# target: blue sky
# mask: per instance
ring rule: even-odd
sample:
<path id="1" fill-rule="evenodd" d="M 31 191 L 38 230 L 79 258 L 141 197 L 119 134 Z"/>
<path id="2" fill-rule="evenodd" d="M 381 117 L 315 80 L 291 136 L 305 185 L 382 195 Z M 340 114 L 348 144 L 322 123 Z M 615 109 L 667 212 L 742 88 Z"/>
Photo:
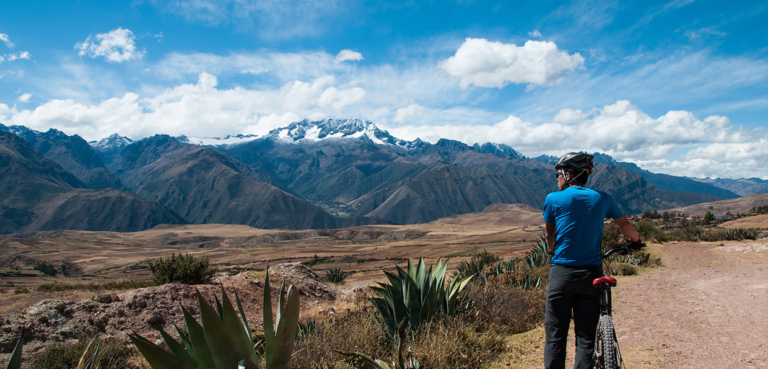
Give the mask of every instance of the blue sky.
<path id="1" fill-rule="evenodd" d="M 764 1 L 547 1 L 531 2 L 485 1 L 435 1 L 263 0 L 156 0 L 117 2 L 83 1 L 58 2 L 29 0 L 4 2 L 0 14 L 0 123 L 25 125 L 42 131 L 52 127 L 94 141 L 115 132 L 136 139 L 159 133 L 216 136 L 243 133 L 262 134 L 300 119 L 357 118 L 370 120 L 399 138 L 435 140 L 442 136 L 468 142 L 505 142 L 527 156 L 577 150 L 604 152 L 652 171 L 699 177 L 768 177 L 768 4 Z"/>

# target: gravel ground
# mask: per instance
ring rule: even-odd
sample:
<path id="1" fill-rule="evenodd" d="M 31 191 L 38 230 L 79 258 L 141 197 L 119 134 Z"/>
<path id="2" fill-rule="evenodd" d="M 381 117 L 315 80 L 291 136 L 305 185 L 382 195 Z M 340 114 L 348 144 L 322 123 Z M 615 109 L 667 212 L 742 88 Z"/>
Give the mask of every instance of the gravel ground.
<path id="1" fill-rule="evenodd" d="M 765 368 L 768 364 L 768 262 L 768 240 L 755 241 L 712 243 L 673 243 L 662 246 L 663 267 L 635 277 L 621 279 L 616 290 L 614 319 L 621 348 L 626 348 L 631 367 L 643 366 L 677 368 Z"/>

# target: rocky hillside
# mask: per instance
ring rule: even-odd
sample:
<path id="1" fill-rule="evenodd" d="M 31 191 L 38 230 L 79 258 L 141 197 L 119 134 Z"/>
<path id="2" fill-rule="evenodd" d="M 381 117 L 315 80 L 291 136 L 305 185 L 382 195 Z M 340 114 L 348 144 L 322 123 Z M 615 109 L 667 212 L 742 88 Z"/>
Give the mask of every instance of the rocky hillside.
<path id="1" fill-rule="evenodd" d="M 77 177 L 87 188 L 98 189 L 110 188 L 121 189 L 122 185 L 116 175 L 107 169 L 101 159 L 90 145 L 78 135 L 69 136 L 60 131 L 52 129 L 46 132 L 38 132 L 22 126 L 15 126 L 7 127 L 0 124 L 0 130 L 12 133 L 28 141 L 39 154 L 60 165 L 63 169 Z"/>
<path id="2" fill-rule="evenodd" d="M 27 232 L 43 230 L 68 229 L 85 229 L 97 231 L 135 231 L 147 229 L 163 223 L 185 223 L 182 218 L 155 202 L 146 200 L 133 193 L 109 189 L 103 190 L 86 189 L 84 184 L 57 164 L 50 160 L 39 155 L 30 144 L 16 135 L 0 131 L 0 233 Z"/>

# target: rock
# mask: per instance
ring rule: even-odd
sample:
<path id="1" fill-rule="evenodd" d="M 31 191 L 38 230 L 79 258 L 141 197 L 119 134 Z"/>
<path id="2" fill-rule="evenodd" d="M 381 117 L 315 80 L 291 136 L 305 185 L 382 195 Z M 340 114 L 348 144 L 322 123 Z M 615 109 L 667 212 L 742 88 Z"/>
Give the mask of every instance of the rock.
<path id="1" fill-rule="evenodd" d="M 336 300 L 336 292 L 334 288 L 323 282 L 323 279 L 310 269 L 300 263 L 285 263 L 273 266 L 269 268 L 270 273 L 276 276 L 284 277 L 290 283 L 298 288 L 301 295 L 309 296 L 326 300 Z"/>
<path id="2" fill-rule="evenodd" d="M 151 325 L 158 325 L 164 323 L 164 319 L 163 318 L 160 314 L 156 313 L 152 313 L 150 314 L 149 314 L 145 320 L 145 321 Z"/>
<path id="3" fill-rule="evenodd" d="M 112 296 L 108 294 L 101 294 L 93 296 L 92 300 L 100 303 L 107 304 L 112 302 Z"/>

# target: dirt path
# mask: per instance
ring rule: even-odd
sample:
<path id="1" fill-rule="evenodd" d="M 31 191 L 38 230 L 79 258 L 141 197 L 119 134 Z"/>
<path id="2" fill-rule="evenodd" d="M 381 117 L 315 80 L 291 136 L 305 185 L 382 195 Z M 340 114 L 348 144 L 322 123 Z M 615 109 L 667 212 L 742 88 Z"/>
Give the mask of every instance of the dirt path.
<path id="1" fill-rule="evenodd" d="M 614 313 L 620 345 L 626 353 L 625 361 L 628 367 L 711 368 L 763 368 L 768 366 L 768 242 L 764 241 L 712 243 L 674 243 L 665 245 L 661 251 L 664 267 L 635 277 L 621 278 L 614 298 L 616 309 Z"/>

